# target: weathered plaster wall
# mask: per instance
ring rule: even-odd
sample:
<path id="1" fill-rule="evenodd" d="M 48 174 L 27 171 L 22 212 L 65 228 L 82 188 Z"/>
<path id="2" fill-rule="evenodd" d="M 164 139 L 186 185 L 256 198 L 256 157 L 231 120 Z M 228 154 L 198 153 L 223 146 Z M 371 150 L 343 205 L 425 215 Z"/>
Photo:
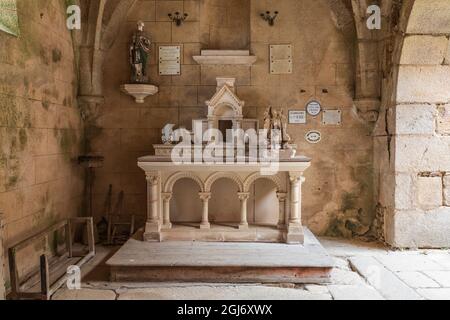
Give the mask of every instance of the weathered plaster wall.
<path id="1" fill-rule="evenodd" d="M 108 188 L 111 183 L 114 187 L 113 206 L 117 200 L 117 194 L 123 190 L 125 195 L 123 204 L 124 212 L 145 215 L 146 209 L 145 178 L 136 165 L 137 157 L 153 153 L 152 144 L 160 142 L 160 130 L 167 122 L 189 127 L 192 119 L 206 116 L 205 101 L 212 96 L 215 90 L 217 76 L 231 76 L 237 78 L 237 93 L 246 103 L 245 116 L 261 119 L 267 105 L 280 106 L 286 109 L 303 109 L 310 99 L 319 99 L 326 109 L 340 108 L 343 112 L 343 125 L 339 127 L 326 127 L 321 124 L 321 119 L 309 119 L 307 125 L 290 126 L 292 136 L 297 140 L 301 153 L 314 158 L 313 167 L 308 171 L 304 199 L 304 222 L 317 233 L 338 236 L 352 236 L 365 234 L 371 226 L 374 217 L 373 184 L 373 172 L 371 127 L 353 113 L 354 81 L 354 47 L 351 39 L 342 29 L 334 15 L 329 1 L 306 0 L 250 1 L 250 47 L 252 54 L 258 56 L 258 61 L 253 67 L 235 66 L 198 66 L 191 57 L 200 53 L 201 48 L 214 48 L 205 44 L 204 19 L 210 19 L 203 6 L 207 1 L 192 0 L 186 1 L 141 0 L 130 10 L 127 20 L 105 59 L 104 82 L 105 103 L 100 107 L 98 116 L 89 123 L 88 137 L 90 150 L 106 156 L 105 167 L 97 171 L 95 183 L 95 209 L 98 216 L 104 214 Z M 154 47 L 150 70 L 151 81 L 160 87 L 160 93 L 146 100 L 145 105 L 138 105 L 130 98 L 120 93 L 119 86 L 128 81 L 129 75 L 127 48 L 131 34 L 138 19 L 145 20 L 147 32 L 153 37 Z M 183 49 L 182 76 L 160 77 L 157 73 L 155 48 L 161 44 L 181 44 Z M 294 47 L 294 73 L 290 75 L 269 75 L 269 45 L 291 43 Z M 187 12 L 191 16 L 181 27 L 177 27 L 168 20 L 167 14 L 174 11 Z M 311 145 L 305 142 L 304 136 L 310 129 L 320 129 L 323 134 L 323 141 L 317 145 Z M 272 28 L 258 15 L 268 10 L 278 10 L 281 14 Z M 238 19 L 230 24 L 240 23 Z"/>
<path id="2" fill-rule="evenodd" d="M 392 143 L 393 167 L 396 175 L 390 180 L 395 201 L 387 216 L 386 233 L 388 243 L 397 247 L 450 247 L 450 205 L 449 201 L 450 149 L 450 92 L 449 88 L 450 78 L 449 44 L 450 30 L 450 2 L 446 0 L 415 0 L 405 32 L 401 55 L 396 70 L 398 77 L 395 92 L 395 102 L 390 111 L 389 125 L 393 130 Z"/>
<path id="3" fill-rule="evenodd" d="M 18 0 L 17 4 L 21 34 L 17 38 L 0 31 L 0 212 L 4 213 L 5 221 L 4 240 L 6 246 L 10 246 L 64 218 L 78 215 L 81 209 L 84 180 L 83 172 L 74 161 L 80 153 L 82 146 L 82 125 L 76 100 L 77 92 L 77 82 L 75 61 L 71 35 L 66 26 L 66 1 L 26 0 Z M 39 243 L 24 251 L 19 263 L 29 268 L 39 261 L 36 254 L 42 250 L 43 244 Z M 21 268 L 21 273 L 27 271 Z"/>

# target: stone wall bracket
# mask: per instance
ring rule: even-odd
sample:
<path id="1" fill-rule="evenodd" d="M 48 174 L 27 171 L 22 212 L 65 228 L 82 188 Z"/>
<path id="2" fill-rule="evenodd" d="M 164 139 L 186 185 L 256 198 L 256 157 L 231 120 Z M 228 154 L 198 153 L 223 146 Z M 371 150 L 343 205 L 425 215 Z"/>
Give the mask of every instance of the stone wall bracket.
<path id="1" fill-rule="evenodd" d="M 193 56 L 193 59 L 200 65 L 237 65 L 252 66 L 257 60 L 257 56 L 250 55 L 250 51 L 246 50 L 202 50 L 200 56 Z"/>
<path id="2" fill-rule="evenodd" d="M 143 104 L 145 102 L 145 98 L 156 94 L 159 92 L 159 88 L 156 86 L 148 84 L 126 84 L 121 86 L 121 91 L 128 95 L 132 96 L 135 100 L 135 102 L 139 104 Z"/>

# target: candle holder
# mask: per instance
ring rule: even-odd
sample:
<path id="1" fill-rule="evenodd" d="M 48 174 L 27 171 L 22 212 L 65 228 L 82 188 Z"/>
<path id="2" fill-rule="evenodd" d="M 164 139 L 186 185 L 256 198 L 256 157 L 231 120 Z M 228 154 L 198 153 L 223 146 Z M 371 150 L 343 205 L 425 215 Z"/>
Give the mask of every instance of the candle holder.
<path id="1" fill-rule="evenodd" d="M 275 11 L 273 15 L 272 14 L 270 11 L 265 12 L 267 13 L 261 13 L 261 15 L 262 19 L 268 22 L 269 26 L 274 26 L 275 22 L 276 19 L 279 13 L 278 11 Z"/>
<path id="2" fill-rule="evenodd" d="M 186 13 L 185 12 L 182 16 L 180 13 L 181 12 L 175 12 L 174 14 L 170 13 L 168 15 L 171 20 L 176 23 L 176 26 L 181 26 L 184 21 L 186 20 L 189 15 Z"/>

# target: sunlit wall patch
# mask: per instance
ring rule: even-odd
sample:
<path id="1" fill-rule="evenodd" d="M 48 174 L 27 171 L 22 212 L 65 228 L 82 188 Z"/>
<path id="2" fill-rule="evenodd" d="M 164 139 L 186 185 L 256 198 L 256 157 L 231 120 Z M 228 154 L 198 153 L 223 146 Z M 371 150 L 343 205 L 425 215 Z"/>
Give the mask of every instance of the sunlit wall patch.
<path id="1" fill-rule="evenodd" d="M 16 0 L 0 0 L 0 31 L 2 31 L 15 36 L 19 36 L 19 28 L 18 17 L 17 13 Z"/>

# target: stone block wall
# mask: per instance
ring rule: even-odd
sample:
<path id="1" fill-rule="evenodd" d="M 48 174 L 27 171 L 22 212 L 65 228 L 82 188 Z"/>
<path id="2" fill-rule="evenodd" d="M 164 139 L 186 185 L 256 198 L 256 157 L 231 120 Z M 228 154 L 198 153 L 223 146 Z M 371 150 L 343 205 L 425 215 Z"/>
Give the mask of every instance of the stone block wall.
<path id="1" fill-rule="evenodd" d="M 387 241 L 392 245 L 398 247 L 450 247 L 450 208 L 448 200 L 449 192 L 450 152 L 450 120 L 448 112 L 450 99 L 449 81 L 450 77 L 450 67 L 448 58 L 450 29 L 450 2 L 443 0 L 416 0 L 407 27 L 399 65 L 396 104 L 392 110 L 395 121 L 394 127 L 393 148 L 395 179 L 395 210 L 387 217 L 392 223 L 387 225 Z"/>
<path id="2" fill-rule="evenodd" d="M 200 22 L 201 40 L 204 49 L 226 49 L 230 48 L 239 49 L 249 49 L 250 41 L 250 0 L 230 0 L 226 1 L 214 0 L 204 0 L 200 7 Z"/>
<path id="3" fill-rule="evenodd" d="M 66 26 L 66 2 L 61 0 L 51 1 L 38 0 L 34 1 L 18 0 L 17 5 L 20 29 L 20 34 L 17 38 L 0 31 L 0 204 L 0 212 L 4 213 L 5 225 L 3 236 L 5 247 L 10 246 L 65 218 L 78 215 L 81 211 L 82 197 L 84 185 L 84 173 L 74 160 L 83 151 L 82 124 L 77 104 L 77 81 L 75 59 L 71 35 Z M 22 274 L 39 262 L 38 255 L 48 244 L 38 243 L 24 251 L 19 262 Z"/>
<path id="4" fill-rule="evenodd" d="M 288 128 L 300 147 L 299 153 L 314 158 L 312 168 L 308 170 L 304 199 L 304 222 L 318 234 L 347 237 L 364 234 L 370 229 L 374 216 L 373 167 L 373 143 L 370 127 L 355 115 L 353 108 L 354 86 L 353 47 L 348 44 L 348 35 L 343 34 L 333 20 L 329 1 L 305 0 L 249 1 L 248 13 L 249 37 L 249 50 L 259 58 L 254 66 L 199 66 L 191 57 L 200 54 L 200 49 L 242 49 L 241 42 L 230 41 L 219 36 L 223 43 L 208 42 L 204 25 L 210 24 L 211 17 L 219 19 L 230 18 L 227 11 L 207 8 L 224 6 L 225 1 L 190 1 L 139 0 L 130 11 L 127 19 L 105 59 L 104 76 L 105 103 L 100 107 L 98 117 L 89 123 L 87 134 L 90 150 L 106 157 L 104 168 L 96 170 L 94 208 L 98 216 L 105 215 L 108 187 L 113 184 L 112 206 L 120 205 L 124 213 L 133 213 L 144 217 L 146 212 L 145 177 L 136 164 L 136 158 L 153 153 L 152 145 L 160 142 L 160 130 L 167 122 L 190 128 L 192 119 L 206 117 L 205 101 L 216 91 L 216 76 L 237 77 L 237 95 L 246 102 L 245 117 L 262 119 L 265 109 L 270 105 L 288 110 L 303 110 L 310 99 L 320 99 L 325 109 L 341 109 L 343 113 L 343 125 L 338 127 L 321 125 L 321 117 L 308 118 L 308 125 L 293 125 Z M 120 85 L 129 81 L 128 44 L 137 20 L 145 20 L 147 33 L 153 38 L 153 54 L 149 69 L 152 83 L 159 86 L 159 95 L 147 98 L 145 104 L 139 105 L 119 90 Z M 182 47 L 182 76 L 158 76 L 157 47 L 165 44 L 176 44 Z M 269 44 L 292 44 L 294 49 L 294 72 L 290 75 L 270 75 L 269 70 Z M 169 21 L 167 14 L 171 11 L 186 11 L 191 17 L 180 27 Z M 305 142 L 306 132 L 318 128 L 323 134 L 323 141 L 315 146 Z M 273 28 L 260 18 L 260 12 L 279 10 L 280 14 Z M 242 26 L 238 17 L 231 24 Z M 123 202 L 119 202 L 121 190 L 124 194 Z M 226 1 L 231 7 L 236 1 Z M 245 34 L 245 24 L 239 34 Z M 245 5 L 240 7 L 244 13 L 247 9 Z M 216 31 L 210 27 L 211 36 Z"/>

